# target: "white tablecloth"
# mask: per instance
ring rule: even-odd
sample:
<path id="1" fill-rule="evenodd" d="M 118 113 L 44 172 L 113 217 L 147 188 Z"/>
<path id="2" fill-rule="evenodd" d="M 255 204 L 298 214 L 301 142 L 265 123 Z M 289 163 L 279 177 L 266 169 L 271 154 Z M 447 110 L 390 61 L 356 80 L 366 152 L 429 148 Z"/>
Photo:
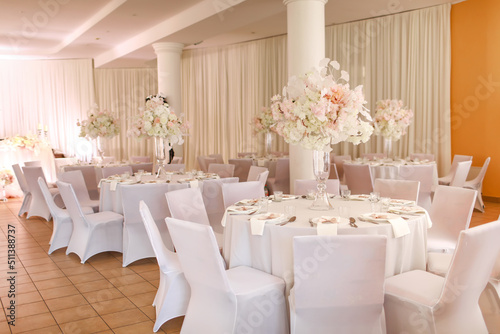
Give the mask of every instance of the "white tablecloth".
<path id="1" fill-rule="evenodd" d="M 309 209 L 311 201 L 306 199 L 298 199 L 269 204 L 269 212 L 284 213 L 284 205 L 291 204 L 296 205 L 296 214 L 297 220 L 284 226 L 266 224 L 263 235 L 251 235 L 249 215 L 228 215 L 224 237 L 224 257 L 230 269 L 231 268 L 243 265 L 252 267 L 283 278 L 287 285 L 287 291 L 293 284 L 293 237 L 304 235 L 317 235 L 316 227 L 310 227 L 309 218 L 325 215 L 331 215 L 338 216 L 338 206 L 348 207 L 351 216 L 356 217 L 360 214 L 371 212 L 370 202 L 365 201 L 346 201 L 339 199 L 330 200 L 336 210 L 330 211 L 316 211 Z M 399 238 L 395 238 L 390 223 L 373 224 L 366 222 L 357 221 L 358 228 L 351 227 L 348 223 L 338 225 L 338 234 L 373 234 L 384 235 L 388 237 L 387 249 L 386 272 L 386 278 L 410 270 L 418 269 L 425 270 L 426 266 L 426 240 L 428 220 L 425 215 L 413 216 L 408 220 L 410 234 Z"/>

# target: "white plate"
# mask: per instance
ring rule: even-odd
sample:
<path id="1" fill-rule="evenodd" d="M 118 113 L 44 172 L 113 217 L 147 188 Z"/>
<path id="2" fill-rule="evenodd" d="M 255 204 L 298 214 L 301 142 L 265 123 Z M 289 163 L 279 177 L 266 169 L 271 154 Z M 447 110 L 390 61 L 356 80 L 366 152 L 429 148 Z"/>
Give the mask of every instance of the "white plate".
<path id="1" fill-rule="evenodd" d="M 239 205 L 248 206 L 258 205 L 259 199 L 243 199 L 245 200 L 241 200 L 238 202 L 234 204 L 239 206 L 241 206 Z"/>
<path id="2" fill-rule="evenodd" d="M 259 214 L 254 216 L 252 219 L 266 221 L 266 223 L 277 223 L 282 221 L 284 217 L 284 214 L 282 213 L 275 213 L 271 212 L 269 213 Z"/>
<path id="3" fill-rule="evenodd" d="M 145 181 L 141 182 L 141 183 L 148 184 L 153 184 L 166 183 L 166 180 L 149 180 Z"/>
<path id="4" fill-rule="evenodd" d="M 125 180 L 118 183 L 121 183 L 119 184 L 126 185 L 130 185 L 138 183 L 136 180 Z"/>
<path id="5" fill-rule="evenodd" d="M 181 183 L 186 183 L 189 182 L 198 180 L 195 178 L 181 178 L 183 179 L 179 179 L 178 182 Z"/>
<path id="6" fill-rule="evenodd" d="M 362 214 L 360 217 L 363 219 L 375 222 L 386 222 L 390 219 L 400 218 L 399 217 L 399 216 L 395 214 L 391 213 L 365 213 L 367 214 Z"/>
<path id="7" fill-rule="evenodd" d="M 317 225 L 319 221 L 320 222 L 324 223 L 326 221 L 330 221 L 333 223 L 342 223 L 346 222 L 346 220 L 340 217 L 332 216 L 320 216 L 322 217 L 317 217 L 310 219 L 310 220 L 313 225 Z"/>
<path id="8" fill-rule="evenodd" d="M 415 205 L 415 201 L 400 199 L 391 199 L 390 201 L 390 205 L 405 206 L 411 205 Z"/>
<path id="9" fill-rule="evenodd" d="M 425 210 L 423 208 L 416 206 L 395 206 L 388 209 L 390 210 L 388 211 L 400 214 L 425 214 Z"/>
<path id="10" fill-rule="evenodd" d="M 282 196 L 282 200 L 290 200 L 297 199 L 300 197 L 296 195 L 283 194 Z M 274 200 L 274 195 L 269 196 L 270 199 L 273 200 Z"/>
<path id="11" fill-rule="evenodd" d="M 364 194 L 360 194 L 358 195 L 350 195 L 349 198 L 351 200 L 369 200 L 370 195 Z"/>
<path id="12" fill-rule="evenodd" d="M 258 209 L 258 207 L 254 206 L 231 206 L 226 210 L 231 214 L 248 214 L 256 212 Z"/>

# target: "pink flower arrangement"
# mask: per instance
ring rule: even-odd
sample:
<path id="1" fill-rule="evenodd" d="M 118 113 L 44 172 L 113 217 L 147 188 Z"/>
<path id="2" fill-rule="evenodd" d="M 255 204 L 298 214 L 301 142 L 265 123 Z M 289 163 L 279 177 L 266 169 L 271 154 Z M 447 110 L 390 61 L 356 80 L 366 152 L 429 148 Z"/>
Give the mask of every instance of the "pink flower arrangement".
<path id="1" fill-rule="evenodd" d="M 374 119 L 375 134 L 380 135 L 389 140 L 396 141 L 400 139 L 406 132 L 406 128 L 410 125 L 413 118 L 413 114 L 412 110 L 406 107 L 403 107 L 403 101 L 399 100 L 379 100 L 376 107 Z"/>
<path id="2" fill-rule="evenodd" d="M 82 137 L 89 137 L 95 139 L 98 137 L 106 137 L 111 138 L 119 134 L 120 130 L 118 119 L 114 117 L 112 113 L 107 111 L 108 110 L 99 111 L 97 105 L 94 105 L 89 114 L 87 119 L 81 122 L 77 120 L 77 126 L 81 126 L 81 130 L 79 136 Z"/>
<path id="3" fill-rule="evenodd" d="M 275 120 L 273 118 L 272 112 L 270 108 L 262 107 L 262 108 L 258 116 L 254 117 L 251 124 L 253 127 L 253 132 L 255 135 L 260 133 L 264 133 L 268 132 L 273 131 L 273 125 L 275 124 Z"/>
<path id="4" fill-rule="evenodd" d="M 4 170 L 0 170 L 0 185 L 5 186 L 13 183 L 14 181 L 14 176 L 11 170 L 7 169 L 2 169 Z"/>

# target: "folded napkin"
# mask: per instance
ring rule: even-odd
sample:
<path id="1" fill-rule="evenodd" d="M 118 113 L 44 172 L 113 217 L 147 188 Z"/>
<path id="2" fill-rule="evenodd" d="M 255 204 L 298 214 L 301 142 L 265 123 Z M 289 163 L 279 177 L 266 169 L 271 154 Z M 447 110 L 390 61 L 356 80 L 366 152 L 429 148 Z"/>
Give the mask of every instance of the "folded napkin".
<path id="1" fill-rule="evenodd" d="M 199 187 L 199 183 L 198 180 L 192 180 L 194 181 L 189 181 L 191 189 L 192 188 L 197 188 Z"/>
<path id="2" fill-rule="evenodd" d="M 432 226 L 432 222 L 430 217 L 426 209 L 425 211 L 424 209 L 425 213 L 425 214 L 427 222 L 427 228 L 431 228 Z"/>
<path id="3" fill-rule="evenodd" d="M 265 165 L 265 161 L 264 159 L 261 159 L 257 160 L 257 165 L 260 167 L 264 167 Z"/>
<path id="4" fill-rule="evenodd" d="M 236 209 L 241 207 L 234 205 L 230 206 L 225 210 L 225 211 L 223 216 L 221 220 L 221 224 L 224 228 L 225 227 L 227 218 L 227 215 L 231 213 L 237 213 L 237 211 L 233 211 Z M 257 206 L 255 209 L 256 210 L 258 210 Z M 249 212 L 248 214 L 250 214 Z"/>
<path id="5" fill-rule="evenodd" d="M 275 218 L 269 219 L 259 219 L 256 217 L 252 217 L 250 220 L 251 230 L 251 234 L 254 235 L 263 235 L 264 228 L 265 224 L 269 221 L 273 221 L 277 222 L 279 221 Z M 271 214 L 273 213 L 269 213 L 267 214 Z"/>
<path id="6" fill-rule="evenodd" d="M 388 219 L 388 221 L 392 226 L 395 238 L 397 238 L 410 234 L 410 230 L 408 224 L 403 218 L 399 217 L 398 218 Z"/>
<path id="7" fill-rule="evenodd" d="M 338 224 L 332 223 L 326 223 L 318 222 L 317 225 L 317 235 L 337 235 L 337 228 Z"/>
<path id="8" fill-rule="evenodd" d="M 117 180 L 113 180 L 112 182 L 111 180 L 110 187 L 110 191 L 116 191 L 117 186 L 118 182 Z"/>

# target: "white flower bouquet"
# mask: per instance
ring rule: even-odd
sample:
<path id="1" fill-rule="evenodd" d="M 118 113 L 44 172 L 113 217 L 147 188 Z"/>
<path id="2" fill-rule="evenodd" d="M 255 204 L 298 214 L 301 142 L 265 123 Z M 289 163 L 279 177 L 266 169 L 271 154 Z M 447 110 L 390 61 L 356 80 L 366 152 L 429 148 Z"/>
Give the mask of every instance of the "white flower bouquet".
<path id="1" fill-rule="evenodd" d="M 389 140 L 396 141 L 400 139 L 406 132 L 406 128 L 410 125 L 413 118 L 413 114 L 412 110 L 406 107 L 403 107 L 403 102 L 400 100 L 379 100 L 376 104 L 374 119 L 375 134 L 380 135 Z"/>
<path id="2" fill-rule="evenodd" d="M 339 79 L 333 77 L 333 70 L 339 71 L 340 67 L 338 62 L 325 59 L 320 62 L 319 68 L 314 69 L 300 77 L 294 76 L 290 78 L 288 83 L 283 90 L 283 97 L 277 95 L 273 97 L 271 107 L 273 118 L 276 123 L 275 131 L 284 138 L 286 142 L 300 145 L 307 149 L 324 150 L 326 146 L 344 141 L 351 142 L 357 144 L 368 141 L 373 131 L 370 114 L 364 106 L 365 100 L 361 85 L 351 90 L 348 83 L 349 77 L 348 72 L 342 71 Z"/>
<path id="3" fill-rule="evenodd" d="M 258 116 L 254 117 L 251 124 L 253 128 L 253 132 L 255 135 L 261 133 L 266 133 L 272 131 L 274 131 L 273 126 L 275 123 L 271 109 L 263 106 Z"/>
<path id="4" fill-rule="evenodd" d="M 14 181 L 14 176 L 11 170 L 7 169 L 3 169 L 1 170 L 0 171 L 0 185 L 5 186 L 13 183 Z"/>
<path id="5" fill-rule="evenodd" d="M 97 105 L 94 105 L 88 116 L 88 119 L 81 121 L 83 122 L 77 121 L 77 125 L 81 127 L 81 130 L 79 136 L 82 137 L 89 137 L 93 139 L 100 137 L 104 137 L 111 138 L 119 134 L 120 128 L 118 123 L 118 119 L 114 117 L 112 113 L 107 111 L 108 110 L 99 111 Z"/>

